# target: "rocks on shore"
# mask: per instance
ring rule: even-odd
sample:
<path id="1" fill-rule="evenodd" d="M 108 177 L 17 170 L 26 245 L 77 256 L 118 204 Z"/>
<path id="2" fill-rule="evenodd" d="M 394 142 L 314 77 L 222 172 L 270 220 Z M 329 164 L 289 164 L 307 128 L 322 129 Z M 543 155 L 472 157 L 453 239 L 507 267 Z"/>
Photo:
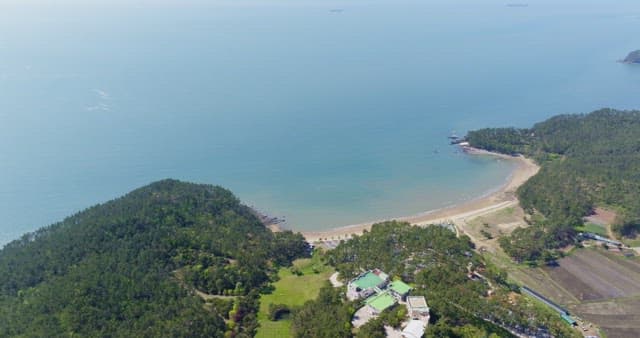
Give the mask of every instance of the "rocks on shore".
<path id="1" fill-rule="evenodd" d="M 274 226 L 279 227 L 277 226 L 282 225 L 287 222 L 286 221 L 284 217 L 277 217 L 271 216 L 258 210 L 254 207 L 251 206 L 250 208 L 259 220 L 267 227 Z"/>

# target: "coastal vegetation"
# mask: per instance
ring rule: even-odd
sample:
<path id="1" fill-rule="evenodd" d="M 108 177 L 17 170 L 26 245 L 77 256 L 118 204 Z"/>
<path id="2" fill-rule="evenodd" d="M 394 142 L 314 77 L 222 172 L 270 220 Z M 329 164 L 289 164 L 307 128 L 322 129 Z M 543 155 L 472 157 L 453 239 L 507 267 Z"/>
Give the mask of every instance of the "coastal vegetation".
<path id="1" fill-rule="evenodd" d="M 0 336 L 112 336 L 145 337 L 173 336 L 192 337 L 252 337 L 256 330 L 259 293 L 268 289 L 279 268 L 308 255 L 308 247 L 301 235 L 289 232 L 273 233 L 263 226 L 250 208 L 245 206 L 229 191 L 217 186 L 191 184 L 172 180 L 164 180 L 136 190 L 118 199 L 92 207 L 51 226 L 43 228 L 6 245 L 0 252 Z"/>
<path id="2" fill-rule="evenodd" d="M 560 321 L 560 317 L 519 294 L 517 287 L 508 283 L 506 273 L 486 262 L 474 250 L 474 246 L 466 235 L 458 238 L 452 231 L 440 226 L 418 227 L 401 222 L 386 222 L 373 225 L 370 231 L 342 243 L 325 255 L 327 263 L 335 267 L 345 281 L 358 275 L 361 271 L 376 268 L 386 271 L 390 276 L 400 278 L 415 287 L 411 294 L 425 296 L 429 303 L 433 322 L 428 328 L 426 335 L 430 337 L 471 337 L 495 335 L 502 336 L 511 336 L 513 331 L 569 337 L 576 333 Z M 293 317 L 293 327 L 297 337 L 311 337 L 303 332 L 314 332 L 331 325 L 337 327 L 348 326 L 347 313 L 359 307 L 324 290 L 324 299 L 306 303 Z M 355 335 L 366 337 L 382 337 L 384 325 L 396 326 L 398 314 L 393 311 L 361 327 Z M 469 271 L 481 271 L 483 278 L 468 278 Z M 326 314 L 312 321 L 309 313 Z M 305 328 L 296 332 L 294 328 Z"/>
<path id="3" fill-rule="evenodd" d="M 500 238 L 500 244 L 507 253 L 520 262 L 532 262 L 555 259 L 555 254 L 552 250 L 574 242 L 577 230 L 584 226 L 584 217 L 592 213 L 596 206 L 605 206 L 615 210 L 618 216 L 612 227 L 617 235 L 629 238 L 635 237 L 640 230 L 640 200 L 636 197 L 640 188 L 640 112 L 603 109 L 587 114 L 562 115 L 551 118 L 528 129 L 504 128 L 491 128 L 468 132 L 467 140 L 474 147 L 509 154 L 520 154 L 535 159 L 541 166 L 541 170 L 518 189 L 517 194 L 521 205 L 530 216 L 529 221 L 535 226 L 513 230 L 513 234 Z"/>

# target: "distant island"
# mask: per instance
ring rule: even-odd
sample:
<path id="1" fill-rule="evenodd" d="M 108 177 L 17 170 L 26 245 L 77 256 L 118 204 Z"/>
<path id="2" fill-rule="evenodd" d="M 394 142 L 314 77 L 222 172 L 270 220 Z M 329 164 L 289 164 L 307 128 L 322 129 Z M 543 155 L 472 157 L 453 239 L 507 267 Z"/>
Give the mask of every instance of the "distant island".
<path id="1" fill-rule="evenodd" d="M 621 60 L 622 63 L 633 64 L 639 64 L 640 62 L 640 50 L 636 50 L 631 52 L 630 52 L 625 59 Z"/>
<path id="2" fill-rule="evenodd" d="M 508 7 L 519 7 L 521 8 L 530 6 L 526 3 L 509 3 L 505 5 Z"/>

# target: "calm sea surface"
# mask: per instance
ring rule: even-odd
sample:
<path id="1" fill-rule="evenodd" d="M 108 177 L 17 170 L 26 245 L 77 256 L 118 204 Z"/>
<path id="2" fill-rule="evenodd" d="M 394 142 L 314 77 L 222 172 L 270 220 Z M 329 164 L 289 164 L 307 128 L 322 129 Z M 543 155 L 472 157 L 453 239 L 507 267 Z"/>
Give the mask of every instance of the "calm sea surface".
<path id="1" fill-rule="evenodd" d="M 559 113 L 586 112 L 602 107 L 640 108 L 640 67 L 614 62 L 640 46 L 640 3 L 636 1 L 528 1 L 528 7 L 508 7 L 505 1 L 305 1 L 116 1 L 39 2 L 0 0 L 0 245 L 96 203 L 106 201 L 152 181 L 168 177 L 222 185 L 234 191 L 243 201 L 275 216 L 285 216 L 291 229 L 320 229 L 421 212 L 480 196 L 507 179 L 512 165 L 493 159 L 467 157 L 446 143 L 448 134 L 488 126 L 526 126 Z"/>

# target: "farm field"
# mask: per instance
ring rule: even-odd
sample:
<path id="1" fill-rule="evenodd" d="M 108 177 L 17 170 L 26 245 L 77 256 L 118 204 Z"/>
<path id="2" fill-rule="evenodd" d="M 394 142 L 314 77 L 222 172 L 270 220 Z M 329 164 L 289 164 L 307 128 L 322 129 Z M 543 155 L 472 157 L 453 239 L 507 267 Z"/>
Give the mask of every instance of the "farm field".
<path id="1" fill-rule="evenodd" d="M 601 250 L 586 250 L 586 257 L 594 257 L 593 262 L 599 266 L 604 265 L 605 269 L 595 268 L 592 273 L 604 278 L 604 282 L 609 284 L 600 285 L 596 284 L 593 288 L 598 292 L 598 287 L 606 289 L 601 294 L 614 296 L 610 297 L 598 298 L 592 301 L 586 301 L 579 304 L 569 306 L 570 310 L 593 322 L 598 323 L 609 337 L 631 338 L 640 336 L 640 259 L 623 257 Z"/>
<path id="2" fill-rule="evenodd" d="M 531 268 L 523 268 L 511 276 L 515 279 L 554 301 L 564 306 L 572 313 L 600 326 L 608 337 L 640 337 L 640 260 L 636 257 L 630 258 L 610 253 L 598 248 L 577 249 L 569 256 L 561 259 L 557 267 Z"/>
<path id="3" fill-rule="evenodd" d="M 589 321 L 596 323 L 602 328 L 609 338 L 636 338 L 640 336 L 640 299 L 637 295 L 636 297 L 590 302 L 570 306 L 569 310 L 578 314 Z"/>
<path id="4" fill-rule="evenodd" d="M 635 338 L 640 337 L 640 257 L 625 257 L 618 253 L 606 251 L 598 246 L 580 249 L 570 249 L 568 256 L 560 259 L 556 267 L 529 267 L 514 263 L 499 246 L 497 239 L 503 235 L 510 233 L 516 226 L 526 226 L 523 220 L 524 214 L 520 208 L 509 208 L 457 224 L 458 228 L 472 239 L 485 258 L 508 272 L 509 279 L 521 285 L 525 285 L 566 308 L 573 314 L 599 326 L 607 337 Z M 606 225 L 615 217 L 615 213 L 598 208 L 596 214 L 587 219 L 587 224 L 580 231 L 592 232 L 607 236 L 609 231 Z M 637 241 L 636 246 L 640 246 L 640 240 Z"/>
<path id="5" fill-rule="evenodd" d="M 316 298 L 321 287 L 328 281 L 330 276 L 334 271 L 331 267 L 324 265 L 320 258 L 320 254 L 314 254 L 313 258 L 296 260 L 292 268 L 281 268 L 278 274 L 280 279 L 274 283 L 275 290 L 270 294 L 260 296 L 260 308 L 258 314 L 259 326 L 256 337 L 259 338 L 290 337 L 291 322 L 289 318 L 284 318 L 277 321 L 271 321 L 268 317 L 269 304 L 284 304 L 290 307 L 300 306 L 309 300 Z"/>
<path id="6" fill-rule="evenodd" d="M 611 298 L 622 298 L 640 294 L 640 263 L 635 260 L 606 253 L 601 250 L 585 249 L 577 251 L 571 256 L 561 259 L 558 267 L 545 268 L 554 281 L 566 287 L 575 297 L 581 301 L 599 300 Z"/>

